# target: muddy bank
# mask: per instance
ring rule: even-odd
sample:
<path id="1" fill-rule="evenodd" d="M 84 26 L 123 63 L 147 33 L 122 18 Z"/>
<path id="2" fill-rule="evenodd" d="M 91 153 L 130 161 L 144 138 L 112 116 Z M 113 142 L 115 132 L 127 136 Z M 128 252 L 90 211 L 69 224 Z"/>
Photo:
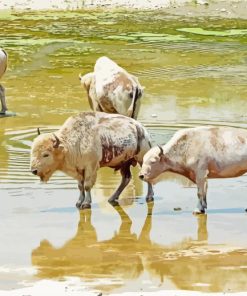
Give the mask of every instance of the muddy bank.
<path id="1" fill-rule="evenodd" d="M 165 9 L 167 13 L 171 14 L 195 17 L 203 16 L 205 17 L 209 16 L 227 18 L 240 18 L 247 19 L 246 0 L 233 0 L 229 1 L 225 0 L 219 0 L 215 1 L 209 0 L 134 0 L 59 0 L 46 0 L 42 1 L 38 0 L 4 0 L 0 2 L 0 10 L 6 9 L 17 10 L 75 10 L 89 8 L 96 8 L 113 9 L 117 8 L 126 9 L 137 9 L 146 10 Z"/>

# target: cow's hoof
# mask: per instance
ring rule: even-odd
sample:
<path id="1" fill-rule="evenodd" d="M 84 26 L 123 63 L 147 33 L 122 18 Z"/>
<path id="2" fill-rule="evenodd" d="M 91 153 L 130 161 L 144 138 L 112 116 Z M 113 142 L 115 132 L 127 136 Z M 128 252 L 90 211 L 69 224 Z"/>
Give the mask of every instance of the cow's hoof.
<path id="1" fill-rule="evenodd" d="M 76 206 L 79 210 L 82 204 L 82 202 L 78 201 L 76 202 Z"/>
<path id="2" fill-rule="evenodd" d="M 118 206 L 119 206 L 119 204 L 118 200 L 113 200 L 109 199 L 108 201 L 113 207 Z"/>
<path id="3" fill-rule="evenodd" d="M 85 203 L 86 204 L 82 204 L 79 209 L 82 210 L 87 209 L 91 209 L 91 204 Z"/>
<path id="4" fill-rule="evenodd" d="M 193 212 L 193 215 L 198 215 L 205 214 L 205 210 L 203 209 L 204 210 L 200 210 L 196 208 Z"/>
<path id="5" fill-rule="evenodd" d="M 79 210 L 88 209 L 92 208 L 91 207 L 91 204 L 87 203 L 84 203 L 78 202 L 77 201 L 76 206 Z"/>
<path id="6" fill-rule="evenodd" d="M 149 202 L 153 202 L 154 200 L 153 196 L 147 196 L 146 198 L 146 202 L 149 203 Z"/>

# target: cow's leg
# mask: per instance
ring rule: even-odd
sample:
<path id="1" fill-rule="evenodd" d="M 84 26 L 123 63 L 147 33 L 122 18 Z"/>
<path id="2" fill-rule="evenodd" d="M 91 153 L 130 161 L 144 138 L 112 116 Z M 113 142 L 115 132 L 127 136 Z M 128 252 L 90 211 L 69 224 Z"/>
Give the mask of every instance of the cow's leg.
<path id="1" fill-rule="evenodd" d="M 91 190 L 89 189 L 85 191 L 85 197 L 84 201 L 81 206 L 82 209 L 86 209 L 91 208 L 91 204 L 92 200 L 91 195 Z"/>
<path id="2" fill-rule="evenodd" d="M 87 167 L 84 171 L 84 184 L 85 196 L 79 207 L 81 209 L 86 209 L 91 208 L 91 204 L 92 200 L 91 195 L 91 189 L 95 183 L 97 175 L 97 166 L 93 166 L 91 167 Z"/>
<path id="3" fill-rule="evenodd" d="M 123 165 L 120 170 L 121 176 L 122 174 L 122 179 L 120 184 L 116 191 L 113 194 L 108 200 L 112 205 L 116 205 L 119 203 L 117 203 L 119 196 L 127 185 L 128 185 L 131 179 L 131 175 L 130 168 L 131 163 L 129 162 L 128 162 L 124 164 Z"/>
<path id="4" fill-rule="evenodd" d="M 201 172 L 196 178 L 196 182 L 198 191 L 197 193 L 198 197 L 198 202 L 197 207 L 194 211 L 195 214 L 204 214 L 207 207 L 207 200 L 206 198 L 208 185 L 207 181 L 207 177 L 208 171 L 203 171 L 205 172 Z"/>
<path id="5" fill-rule="evenodd" d="M 153 198 L 154 194 L 153 189 L 151 184 L 149 182 L 148 185 L 148 190 L 146 198 L 146 202 L 151 202 L 155 199 Z"/>
<path id="6" fill-rule="evenodd" d="M 148 187 L 148 191 L 146 197 L 146 202 L 150 202 L 154 201 L 153 195 L 154 197 L 153 186 L 148 182 L 147 181 Z M 142 160 L 139 160 L 138 162 L 141 167 L 143 163 Z"/>
<path id="7" fill-rule="evenodd" d="M 81 207 L 81 206 L 85 199 L 85 195 L 84 184 L 84 180 L 78 182 L 78 187 L 80 191 L 80 195 L 78 200 L 76 204 L 76 206 L 79 210 Z"/>
<path id="8" fill-rule="evenodd" d="M 5 113 L 7 110 L 6 100 L 5 95 L 5 91 L 4 87 L 0 84 L 0 97 L 2 108 L 0 112 L 0 114 L 5 114 Z"/>

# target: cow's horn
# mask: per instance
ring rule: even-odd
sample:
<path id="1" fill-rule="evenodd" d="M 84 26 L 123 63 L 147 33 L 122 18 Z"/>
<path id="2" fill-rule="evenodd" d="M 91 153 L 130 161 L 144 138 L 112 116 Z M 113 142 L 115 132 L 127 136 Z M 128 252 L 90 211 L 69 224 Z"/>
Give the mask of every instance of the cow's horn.
<path id="1" fill-rule="evenodd" d="M 38 126 L 37 131 L 38 135 L 40 135 L 41 134 L 40 129 Z"/>
<path id="2" fill-rule="evenodd" d="M 164 153 L 163 149 L 159 144 L 158 146 L 160 150 L 159 157 L 161 157 Z"/>
<path id="3" fill-rule="evenodd" d="M 53 133 L 53 135 L 56 140 L 56 141 L 53 145 L 54 148 L 58 148 L 60 143 L 60 141 L 58 137 Z"/>

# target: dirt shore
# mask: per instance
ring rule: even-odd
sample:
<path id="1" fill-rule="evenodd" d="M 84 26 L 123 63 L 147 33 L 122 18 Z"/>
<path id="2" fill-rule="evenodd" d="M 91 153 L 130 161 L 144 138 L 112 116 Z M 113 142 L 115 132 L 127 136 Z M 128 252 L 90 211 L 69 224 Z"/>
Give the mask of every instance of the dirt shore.
<path id="1" fill-rule="evenodd" d="M 167 13 L 192 17 L 205 17 L 209 16 L 227 18 L 239 18 L 246 19 L 247 17 L 246 0 L 218 0 L 214 1 L 210 0 L 66 0 L 42 0 L 44 1 L 36 0 L 2 0 L 0 3 L 0 10 L 73 10 L 87 8 L 96 8 L 113 9 L 117 8 L 124 9 L 137 9 L 146 10 L 165 9 Z"/>

